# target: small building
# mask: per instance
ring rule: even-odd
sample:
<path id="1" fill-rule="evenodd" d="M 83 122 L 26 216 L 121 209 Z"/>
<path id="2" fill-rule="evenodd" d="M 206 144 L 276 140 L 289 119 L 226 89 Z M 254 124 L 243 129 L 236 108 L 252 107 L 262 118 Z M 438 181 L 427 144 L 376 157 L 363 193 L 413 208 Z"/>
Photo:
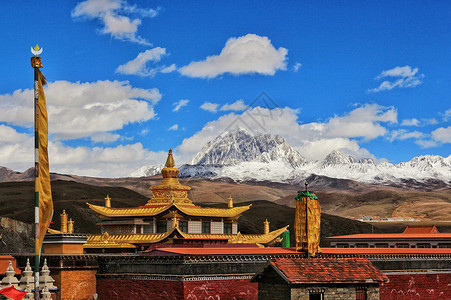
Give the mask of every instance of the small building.
<path id="1" fill-rule="evenodd" d="M 273 243 L 287 228 L 288 226 L 269 232 L 269 222 L 265 222 L 264 234 L 241 234 L 238 230 L 238 219 L 242 213 L 250 209 L 251 205 L 234 207 L 232 197 L 228 198 L 228 208 L 206 208 L 194 205 L 188 197 L 190 187 L 181 185 L 178 179 L 179 170 L 175 166 L 172 150 L 169 150 L 167 161 L 162 171 L 163 180 L 157 185 L 151 186 L 152 196 L 145 205 L 131 208 L 111 208 L 111 200 L 108 196 L 104 206 L 95 205 L 87 203 L 90 209 L 97 213 L 101 220 L 99 224 L 103 233 L 90 235 L 84 247 L 86 253 L 107 253 L 140 252 L 157 243 L 172 244 L 202 244 L 206 243 L 219 244 L 256 244 L 265 245 Z"/>
<path id="2" fill-rule="evenodd" d="M 451 248 L 451 233 L 440 233 L 434 224 L 433 226 L 407 226 L 403 233 L 371 234 L 358 234 L 328 237 L 327 240 L 331 242 L 331 247 L 340 248 Z"/>
<path id="3" fill-rule="evenodd" d="M 275 300 L 280 299 L 317 300 L 355 299 L 362 300 L 379 300 L 379 284 L 387 280 L 387 278 L 383 273 L 373 266 L 368 259 L 360 258 L 278 258 L 271 262 L 260 272 L 255 275 L 251 281 L 258 281 L 258 299 L 271 299 Z"/>

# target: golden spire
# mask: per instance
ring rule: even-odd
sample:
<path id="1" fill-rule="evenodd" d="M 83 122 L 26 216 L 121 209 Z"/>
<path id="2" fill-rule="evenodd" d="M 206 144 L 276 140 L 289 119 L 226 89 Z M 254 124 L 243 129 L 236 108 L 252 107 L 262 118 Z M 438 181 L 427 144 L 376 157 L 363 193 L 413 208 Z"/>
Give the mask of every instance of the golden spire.
<path id="1" fill-rule="evenodd" d="M 231 195 L 230 195 L 228 199 L 228 208 L 233 208 L 233 199 Z"/>
<path id="2" fill-rule="evenodd" d="M 165 168 L 162 169 L 162 175 L 164 179 L 160 185 L 177 186 L 181 185 L 177 179 L 179 173 L 178 169 L 174 167 L 175 163 L 173 158 L 172 149 L 170 149 L 168 153 L 168 157 L 166 161 Z"/>
<path id="3" fill-rule="evenodd" d="M 105 207 L 111 207 L 111 201 L 110 201 L 111 199 L 108 194 L 107 197 L 105 199 Z"/>
<path id="4" fill-rule="evenodd" d="M 73 234 L 74 232 L 74 222 L 71 217 L 70 220 L 68 222 L 68 232 L 69 234 Z"/>
<path id="5" fill-rule="evenodd" d="M 63 233 L 67 233 L 68 231 L 67 224 L 68 226 L 68 216 L 65 211 L 64 209 L 62 214 L 60 214 L 61 220 L 61 230 L 59 230 Z"/>
<path id="6" fill-rule="evenodd" d="M 165 166 L 169 168 L 173 168 L 175 165 L 175 163 L 173 158 L 172 149 L 169 149 L 168 156 L 168 158 L 167 158 Z"/>
<path id="7" fill-rule="evenodd" d="M 264 223 L 264 233 L 267 234 L 270 232 L 269 227 L 269 223 L 270 223 L 266 218 L 266 221 Z"/>
<path id="8" fill-rule="evenodd" d="M 179 170 L 175 166 L 172 150 L 173 149 L 169 149 L 168 155 L 165 166 L 161 171 L 163 179 L 158 185 L 153 186 L 149 187 L 152 192 L 152 197 L 147 203 L 147 205 L 151 205 L 157 203 L 163 203 L 167 204 L 172 203 L 182 203 L 186 205 L 193 205 L 191 201 L 188 197 L 188 192 L 190 189 L 190 187 L 181 185 L 178 179 Z"/>

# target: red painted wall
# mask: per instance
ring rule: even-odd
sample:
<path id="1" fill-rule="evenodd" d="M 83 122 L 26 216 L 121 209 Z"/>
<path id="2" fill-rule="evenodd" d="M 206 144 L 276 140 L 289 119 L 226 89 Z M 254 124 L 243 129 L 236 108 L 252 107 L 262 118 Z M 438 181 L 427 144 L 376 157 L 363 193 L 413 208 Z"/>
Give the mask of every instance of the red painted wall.
<path id="1" fill-rule="evenodd" d="M 184 281 L 184 299 L 189 300 L 230 300 L 234 299 L 239 300 L 258 300 L 258 283 L 245 279 L 234 279 L 229 280 L 222 280 L 200 281 Z"/>
<path id="2" fill-rule="evenodd" d="M 243 279 L 239 280 L 222 280 L 200 281 L 183 281 L 145 280 L 132 280 L 128 279 L 124 280 L 116 279 L 97 279 L 97 292 L 100 299 L 116 300 L 133 299 L 176 299 L 199 300 L 258 300 L 258 283 Z"/>
<path id="3" fill-rule="evenodd" d="M 183 299 L 183 282 L 179 281 L 149 280 L 132 280 L 128 279 L 124 280 L 116 279 L 101 279 L 97 278 L 97 292 L 99 296 L 99 299 L 117 300 L 132 299 L 160 299 L 164 300 L 171 299 Z"/>
<path id="4" fill-rule="evenodd" d="M 423 300 L 426 299 L 442 300 L 451 299 L 451 273 L 436 273 L 434 274 L 415 274 L 393 275 L 387 275 L 389 282 L 380 285 L 380 300 L 406 300 L 419 299 Z"/>

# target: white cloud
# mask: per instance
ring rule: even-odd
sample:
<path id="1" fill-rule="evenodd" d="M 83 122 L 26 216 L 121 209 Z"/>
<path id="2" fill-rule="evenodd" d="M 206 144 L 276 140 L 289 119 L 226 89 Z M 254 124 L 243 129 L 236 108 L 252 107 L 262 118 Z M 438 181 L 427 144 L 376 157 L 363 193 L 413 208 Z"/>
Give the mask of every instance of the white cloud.
<path id="1" fill-rule="evenodd" d="M 447 110 L 442 114 L 441 114 L 443 118 L 443 122 L 444 120 L 445 122 L 451 119 L 451 108 Z"/>
<path id="2" fill-rule="evenodd" d="M 248 108 L 247 105 L 244 104 L 243 100 L 238 100 L 231 104 L 228 104 L 228 103 L 222 106 L 220 110 L 223 111 L 242 111 Z"/>
<path id="3" fill-rule="evenodd" d="M 424 74 L 418 74 L 418 68 L 413 68 L 409 66 L 399 67 L 399 66 L 392 69 L 384 71 L 375 78 L 378 80 L 386 78 L 391 78 L 391 80 L 385 80 L 376 88 L 368 90 L 370 92 L 377 92 L 386 90 L 390 90 L 396 87 L 403 88 L 414 87 L 422 83 L 422 79 L 424 78 Z"/>
<path id="4" fill-rule="evenodd" d="M 298 62 L 296 62 L 293 66 L 293 70 L 294 72 L 298 72 L 299 70 L 302 66 L 302 64 Z"/>
<path id="5" fill-rule="evenodd" d="M 182 144 L 176 148 L 185 162 L 192 158 L 208 141 L 212 140 L 224 131 L 239 127 L 244 128 L 254 133 L 258 132 L 282 135 L 289 144 L 298 149 L 306 159 L 322 159 L 333 150 L 340 149 L 345 152 L 354 154 L 357 158 L 368 157 L 374 157 L 365 149 L 360 147 L 358 139 L 370 140 L 387 134 L 387 129 L 382 125 L 386 123 L 391 124 L 397 122 L 397 111 L 392 107 L 386 107 L 375 105 L 363 105 L 342 116 L 336 116 L 323 123 L 316 122 L 305 124 L 299 124 L 298 117 L 299 111 L 287 107 L 270 109 L 259 107 L 255 107 L 239 114 L 231 113 L 221 116 L 217 120 L 209 122 L 198 132 L 192 136 L 183 140 Z"/>
<path id="6" fill-rule="evenodd" d="M 392 107 L 384 107 L 376 104 L 368 105 L 368 104 L 359 107 L 344 116 L 331 118 L 328 123 L 327 129 L 324 134 L 325 137 L 338 137 L 355 138 L 360 137 L 366 140 L 370 140 L 386 134 L 386 128 L 381 123 L 397 123 L 397 111 Z"/>
<path id="7" fill-rule="evenodd" d="M 174 112 L 177 112 L 183 107 L 188 105 L 189 101 L 190 100 L 182 99 L 178 101 L 173 103 L 173 104 L 171 105 L 175 107 L 171 110 Z"/>
<path id="8" fill-rule="evenodd" d="M 255 73 L 265 75 L 274 75 L 277 70 L 286 70 L 286 63 L 288 50 L 282 47 L 276 48 L 271 44 L 271 40 L 267 37 L 264 37 L 253 34 L 247 34 L 247 35 L 235 38 L 235 37 L 229 39 L 219 55 L 213 55 L 208 57 L 203 61 L 192 62 L 188 65 L 180 68 L 179 72 L 183 75 L 190 77 L 213 78 L 225 73 L 229 73 L 235 75 Z"/>
<path id="9" fill-rule="evenodd" d="M 219 104 L 208 102 L 203 103 L 200 107 L 201 109 L 211 112 L 216 113 L 217 111 L 217 107 L 218 109 Z"/>
<path id="10" fill-rule="evenodd" d="M 141 24 L 142 17 L 154 17 L 158 14 L 158 10 L 150 9 L 144 9 L 129 5 L 126 1 L 120 0 L 87 0 L 78 3 L 76 7 L 71 11 L 72 18 L 79 18 L 96 19 L 100 20 L 104 27 L 99 31 L 103 34 L 109 34 L 113 37 L 120 40 L 126 40 L 146 45 L 150 45 L 147 41 L 141 37 L 137 35 L 138 28 Z M 126 15 L 132 15 L 136 18 L 132 19 Z"/>
<path id="11" fill-rule="evenodd" d="M 177 131 L 178 129 L 178 124 L 175 124 L 168 129 L 170 131 Z"/>
<path id="12" fill-rule="evenodd" d="M 108 143 L 114 142 L 121 138 L 122 137 L 118 134 L 104 133 L 100 133 L 92 136 L 91 135 L 91 140 L 96 143 L 101 143 L 99 142 Z"/>
<path id="13" fill-rule="evenodd" d="M 415 141 L 415 143 L 423 148 L 430 148 L 438 146 L 438 143 L 432 140 L 419 140 Z"/>
<path id="14" fill-rule="evenodd" d="M 425 136 L 422 132 L 416 131 L 414 131 L 410 132 L 404 129 L 399 129 L 401 130 L 393 130 L 391 133 L 389 140 L 392 142 L 395 140 L 418 139 L 422 138 Z"/>
<path id="15" fill-rule="evenodd" d="M 84 147 L 68 147 L 59 142 L 49 143 L 50 168 L 51 172 L 101 177 L 116 177 L 125 176 L 140 167 L 147 164 L 159 164 L 166 159 L 167 153 L 163 151 L 157 152 L 153 152 L 143 148 L 142 144 L 138 143 L 127 145 L 120 145 L 116 147 L 96 147 L 92 148 Z"/>
<path id="16" fill-rule="evenodd" d="M 173 64 L 169 66 L 165 66 L 161 67 L 160 72 L 163 73 L 170 73 L 176 70 L 176 66 L 177 65 Z"/>
<path id="17" fill-rule="evenodd" d="M 152 49 L 149 49 L 143 52 L 138 54 L 136 58 L 130 61 L 125 64 L 121 65 L 116 69 L 116 73 L 124 74 L 129 75 L 136 75 L 146 77 L 150 77 L 155 76 L 158 72 L 162 72 L 167 73 L 167 67 L 158 67 L 154 68 L 148 67 L 148 62 L 159 62 L 162 56 L 166 55 L 166 48 L 156 47 Z"/>
<path id="18" fill-rule="evenodd" d="M 418 119 L 414 118 L 410 119 L 406 119 L 402 120 L 401 125 L 402 126 L 417 126 L 417 128 L 420 124 L 420 121 Z"/>
<path id="19" fill-rule="evenodd" d="M 167 153 L 163 151 L 157 152 L 153 152 L 143 148 L 142 144 L 138 143 L 127 145 L 120 145 L 116 147 L 96 147 L 92 148 L 86 147 L 69 147 L 58 141 L 49 141 L 49 153 L 50 171 L 65 174 L 73 174 L 85 176 L 110 177 L 116 177 L 125 176 L 143 165 L 150 164 L 160 164 L 165 161 Z M 0 125 L 0 166 L 5 166 L 13 170 L 20 171 L 24 171 L 34 165 L 34 158 L 33 135 L 19 133 L 12 128 L 4 125 Z"/>
<path id="20" fill-rule="evenodd" d="M 451 126 L 447 126 L 449 127 L 443 127 L 435 129 L 431 134 L 433 139 L 438 142 L 443 143 L 451 143 Z"/>
<path id="21" fill-rule="evenodd" d="M 162 99 L 158 89 L 144 89 L 132 87 L 128 82 L 110 81 L 100 81 L 88 83 L 61 81 L 55 81 L 45 86 L 49 123 L 49 131 L 57 139 L 71 139 L 87 137 L 95 138 L 101 134 L 120 129 L 125 125 L 131 123 L 145 121 L 156 117 L 152 106 Z M 17 90 L 11 94 L 0 95 L 0 120 L 12 125 L 29 127 L 33 127 L 33 90 Z"/>

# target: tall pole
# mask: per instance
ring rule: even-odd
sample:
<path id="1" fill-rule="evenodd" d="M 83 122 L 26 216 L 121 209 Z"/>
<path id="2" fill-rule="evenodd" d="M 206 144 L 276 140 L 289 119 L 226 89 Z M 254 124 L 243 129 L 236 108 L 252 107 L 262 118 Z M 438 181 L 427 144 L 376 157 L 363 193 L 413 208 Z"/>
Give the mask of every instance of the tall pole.
<path id="1" fill-rule="evenodd" d="M 38 126 L 39 104 L 39 93 L 38 89 L 39 83 L 39 68 L 42 67 L 41 58 L 37 55 L 42 52 L 36 44 L 35 50 L 34 52 L 32 48 L 32 53 L 35 54 L 31 59 L 32 66 L 34 69 L 34 112 L 35 134 L 34 138 L 35 142 L 35 163 L 34 167 L 35 175 L 35 261 L 34 270 L 35 280 L 34 290 L 35 300 L 39 300 L 39 276 L 40 254 L 39 231 L 39 191 L 38 187 L 39 183 L 39 141 Z"/>

